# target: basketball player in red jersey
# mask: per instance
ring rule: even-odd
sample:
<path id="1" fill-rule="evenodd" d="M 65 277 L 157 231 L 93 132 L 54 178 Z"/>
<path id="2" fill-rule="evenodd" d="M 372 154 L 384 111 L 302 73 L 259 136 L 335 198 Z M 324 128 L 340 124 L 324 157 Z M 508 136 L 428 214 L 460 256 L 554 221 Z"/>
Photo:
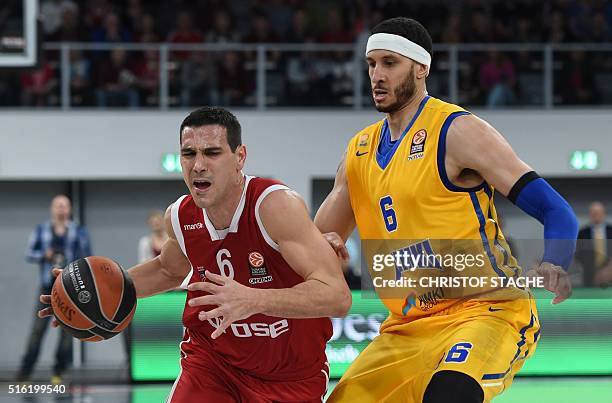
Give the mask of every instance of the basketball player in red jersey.
<path id="1" fill-rule="evenodd" d="M 241 126 L 233 114 L 222 108 L 206 107 L 190 113 L 180 127 L 182 172 L 191 194 L 181 197 L 166 210 L 165 223 L 169 238 L 158 257 L 128 270 L 140 298 L 154 295 L 182 285 L 189 290 L 182 320 L 186 329 L 180 348 L 181 371 L 169 395 L 168 402 L 224 402 L 321 401 L 327 389 L 329 370 L 324 348 L 332 333 L 330 316 L 345 316 L 351 304 L 351 295 L 344 279 L 335 253 L 311 220 L 303 200 L 293 191 L 276 181 L 243 175 L 242 171 L 247 155 L 246 148 L 241 142 Z M 47 308 L 38 315 L 51 315 L 51 308 Z M 49 302 L 49 296 L 41 296 L 42 302 Z"/>

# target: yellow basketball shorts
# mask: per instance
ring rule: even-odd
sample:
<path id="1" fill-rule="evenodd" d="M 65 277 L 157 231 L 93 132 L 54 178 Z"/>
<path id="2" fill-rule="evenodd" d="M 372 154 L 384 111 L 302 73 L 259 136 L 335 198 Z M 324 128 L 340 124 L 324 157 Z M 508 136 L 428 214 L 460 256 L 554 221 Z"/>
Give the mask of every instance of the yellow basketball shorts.
<path id="1" fill-rule="evenodd" d="M 534 352 L 540 332 L 535 301 L 531 298 L 510 301 L 492 301 L 470 300 L 459 302 L 436 314 L 406 323 L 391 316 L 387 320 L 380 335 L 376 337 L 351 365 L 331 394 L 327 402 L 421 402 L 427 385 L 435 373 L 445 370 L 457 371 L 469 375 L 480 384 L 484 392 L 484 401 L 488 402 L 511 385 L 514 375 L 519 371 L 523 364 Z"/>

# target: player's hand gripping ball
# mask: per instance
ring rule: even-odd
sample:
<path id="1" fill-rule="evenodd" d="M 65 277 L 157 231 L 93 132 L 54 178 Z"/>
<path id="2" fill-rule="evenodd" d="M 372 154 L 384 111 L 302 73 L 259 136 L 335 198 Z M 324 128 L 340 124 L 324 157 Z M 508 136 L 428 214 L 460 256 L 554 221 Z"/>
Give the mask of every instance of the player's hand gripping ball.
<path id="1" fill-rule="evenodd" d="M 56 279 L 52 288 L 51 303 L 56 320 L 69 334 L 83 341 L 99 341 L 111 338 L 118 334 L 127 327 L 133 316 L 136 308 L 136 292 L 132 281 L 127 273 L 119 264 L 108 258 L 97 256 L 85 257 L 69 264 Z"/>

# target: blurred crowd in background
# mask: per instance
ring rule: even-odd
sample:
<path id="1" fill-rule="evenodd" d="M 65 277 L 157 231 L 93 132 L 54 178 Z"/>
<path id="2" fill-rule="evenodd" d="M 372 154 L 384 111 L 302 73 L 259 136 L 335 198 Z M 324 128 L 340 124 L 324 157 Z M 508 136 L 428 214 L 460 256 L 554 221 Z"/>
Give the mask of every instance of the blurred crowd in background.
<path id="1" fill-rule="evenodd" d="M 373 25 L 392 16 L 411 16 L 424 24 L 437 45 L 476 43 L 521 43 L 526 44 L 611 43 L 612 1 L 602 0 L 437 0 L 231 0 L 171 0 L 158 2 L 95 0 L 42 0 L 40 7 L 43 43 L 72 42 L 105 43 L 227 43 L 260 44 L 289 43 L 364 44 Z M 118 48 L 113 50 L 70 50 L 70 105 L 89 107 L 151 107 L 159 105 L 160 66 L 158 50 L 133 51 Z M 353 102 L 353 84 L 355 65 L 352 51 L 270 51 L 265 54 L 266 84 L 266 104 L 280 106 L 350 106 Z M 169 106 L 189 106 L 207 104 L 234 106 L 253 106 L 256 101 L 256 52 L 240 50 L 206 51 L 170 51 L 168 66 Z M 466 105 L 509 106 L 542 105 L 544 54 L 542 50 L 500 51 L 493 46 L 483 50 L 458 52 L 458 102 Z M 554 105 L 586 105 L 612 103 L 612 51 L 590 51 L 588 47 L 553 52 Z M 37 69 L 17 72 L 0 69 L 0 106 L 58 106 L 60 102 L 60 52 L 46 49 Z M 428 85 L 431 95 L 448 98 L 449 52 L 444 47 L 436 52 Z M 368 102 L 368 82 L 364 63 L 363 103 Z"/>

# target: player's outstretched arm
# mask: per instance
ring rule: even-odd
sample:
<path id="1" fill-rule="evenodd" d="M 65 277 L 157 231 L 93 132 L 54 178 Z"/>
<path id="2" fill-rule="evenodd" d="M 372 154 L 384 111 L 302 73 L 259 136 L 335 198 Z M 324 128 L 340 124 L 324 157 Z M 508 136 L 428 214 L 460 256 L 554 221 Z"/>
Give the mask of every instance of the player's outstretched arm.
<path id="1" fill-rule="evenodd" d="M 134 283 L 136 290 L 137 297 L 140 298 L 149 296 L 173 289 L 179 286 L 185 277 L 189 274 L 191 266 L 188 260 L 180 248 L 172 227 L 170 215 L 170 208 L 168 208 L 164 218 L 166 230 L 169 237 L 163 247 L 160 255 L 153 259 L 130 268 L 128 272 Z"/>
<path id="2" fill-rule="evenodd" d="M 553 303 L 561 302 L 571 295 L 571 284 L 566 272 L 573 258 L 578 229 L 578 222 L 571 207 L 544 179 L 539 177 L 527 164 L 520 160 L 500 133 L 483 120 L 471 115 L 459 116 L 452 122 L 447 137 L 445 165 L 450 181 L 465 172 L 475 172 L 525 212 L 540 221 L 544 226 L 545 249 L 542 264 L 534 271 L 544 278 L 545 287 L 556 294 Z"/>
<path id="3" fill-rule="evenodd" d="M 170 219 L 170 209 L 167 209 L 165 217 L 165 224 L 167 232 L 170 237 L 163 247 L 161 255 L 147 262 L 135 266 L 129 269 L 128 272 L 134 284 L 138 298 L 150 296 L 178 287 L 190 271 L 190 264 L 180 249 L 173 230 Z M 38 311 L 38 316 L 42 318 L 52 315 L 54 313 L 50 305 Z M 43 304 L 51 305 L 51 295 L 41 295 L 39 298 Z M 63 269 L 54 268 L 51 274 L 55 277 L 61 275 Z M 53 320 L 53 326 L 57 326 L 57 322 Z"/>
<path id="4" fill-rule="evenodd" d="M 318 229 L 323 233 L 337 233 L 345 242 L 351 234 L 355 227 L 355 220 L 350 201 L 348 185 L 346 174 L 346 151 L 338 167 L 333 188 L 320 207 L 316 214 L 314 222 Z"/>
<path id="5" fill-rule="evenodd" d="M 305 204 L 299 195 L 292 191 L 277 191 L 272 193 L 265 199 L 260 208 L 260 215 L 267 232 L 278 245 L 282 256 L 289 264 L 305 281 L 289 289 L 279 290 L 262 290 L 261 313 L 272 316 L 304 318 L 344 316 L 351 307 L 351 294 L 341 270 L 339 262 L 333 250 L 309 217 Z"/>

